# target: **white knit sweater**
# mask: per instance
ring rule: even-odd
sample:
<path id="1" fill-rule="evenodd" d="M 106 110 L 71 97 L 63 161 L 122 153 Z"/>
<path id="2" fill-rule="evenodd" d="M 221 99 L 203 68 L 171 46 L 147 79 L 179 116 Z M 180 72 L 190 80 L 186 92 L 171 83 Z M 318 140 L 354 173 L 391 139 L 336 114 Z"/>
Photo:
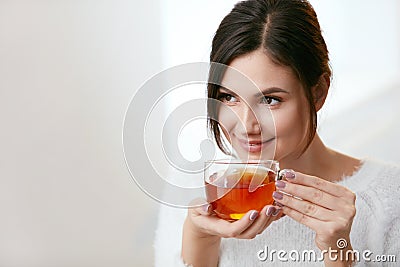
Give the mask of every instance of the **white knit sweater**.
<path id="1" fill-rule="evenodd" d="M 347 187 L 356 193 L 356 215 L 354 219 L 350 237 L 353 250 L 360 252 L 361 258 L 357 266 L 400 266 L 400 168 L 395 166 L 382 163 L 375 160 L 366 159 L 360 168 L 354 175 L 345 178 L 339 183 Z M 271 224 L 262 234 L 251 240 L 221 239 L 219 267 L 232 266 L 323 266 L 323 262 L 318 260 L 294 261 L 297 257 L 309 250 L 314 250 L 317 259 L 320 255 L 320 251 L 315 245 L 314 241 L 315 233 L 311 230 L 287 216 Z M 161 205 L 155 241 L 155 266 L 169 266 L 173 267 L 184 266 L 183 262 L 180 256 L 181 250 L 182 226 L 187 212 L 186 210 Z M 379 255 L 395 255 L 397 262 L 381 262 L 373 261 Z M 281 254 L 282 261 L 278 259 L 278 250 L 283 250 L 287 254 Z M 362 259 L 363 253 L 372 260 L 371 262 L 367 262 Z M 261 249 L 268 253 L 260 253 Z M 259 259 L 264 257 L 264 261 Z M 266 254 L 269 258 L 265 259 Z"/>

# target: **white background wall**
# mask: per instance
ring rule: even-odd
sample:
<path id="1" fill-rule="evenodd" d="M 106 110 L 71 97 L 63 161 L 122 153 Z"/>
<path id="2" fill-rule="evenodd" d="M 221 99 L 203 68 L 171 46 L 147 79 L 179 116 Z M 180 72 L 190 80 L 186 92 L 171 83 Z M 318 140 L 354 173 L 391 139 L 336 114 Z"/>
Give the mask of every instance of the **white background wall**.
<path id="1" fill-rule="evenodd" d="M 152 262 L 152 242 L 156 218 L 155 203 L 140 191 L 129 175 L 124 163 L 122 148 L 122 124 L 125 111 L 134 92 L 150 76 L 161 70 L 161 59 L 160 6 L 158 1 L 92 0 L 67 1 L 61 0 L 20 0 L 16 1 L 0 0 L 0 246 L 0 267 L 108 266 L 150 266 Z"/>
<path id="2" fill-rule="evenodd" d="M 135 90 L 147 79 L 162 69 L 181 63 L 207 60 L 212 36 L 219 22 L 236 1 L 185 0 L 149 1 L 108 0 L 56 1 L 0 0 L 0 266 L 152 266 L 152 245 L 158 204 L 139 190 L 128 174 L 123 160 L 121 135 L 124 112 Z M 318 1 L 314 3 L 330 48 L 335 78 L 330 99 L 321 116 L 321 131 L 328 143 L 337 146 L 342 150 L 362 155 L 368 154 L 399 162 L 399 87 L 398 77 L 400 66 L 399 5 L 397 0 L 374 1 L 340 0 Z M 177 102 L 191 97 L 187 95 Z"/>

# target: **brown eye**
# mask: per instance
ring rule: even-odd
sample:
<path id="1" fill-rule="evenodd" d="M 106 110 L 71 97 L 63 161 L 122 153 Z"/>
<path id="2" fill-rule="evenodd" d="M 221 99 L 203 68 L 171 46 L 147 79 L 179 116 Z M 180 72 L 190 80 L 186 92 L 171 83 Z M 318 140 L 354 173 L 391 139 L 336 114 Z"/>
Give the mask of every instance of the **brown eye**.
<path id="1" fill-rule="evenodd" d="M 237 98 L 230 94 L 226 94 L 224 93 L 220 95 L 219 100 L 223 102 L 234 103 L 238 101 Z"/>
<path id="2" fill-rule="evenodd" d="M 272 106 L 276 105 L 280 103 L 280 100 L 276 98 L 267 96 L 264 96 L 261 101 L 261 103 Z"/>

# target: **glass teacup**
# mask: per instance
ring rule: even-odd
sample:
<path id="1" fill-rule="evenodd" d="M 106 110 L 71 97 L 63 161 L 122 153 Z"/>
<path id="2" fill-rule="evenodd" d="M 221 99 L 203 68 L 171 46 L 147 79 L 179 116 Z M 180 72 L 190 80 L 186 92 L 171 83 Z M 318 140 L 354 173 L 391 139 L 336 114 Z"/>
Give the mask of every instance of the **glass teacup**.
<path id="1" fill-rule="evenodd" d="M 250 210 L 255 210 L 260 211 L 265 206 L 274 202 L 272 194 L 275 190 L 275 181 L 279 179 L 279 163 L 274 160 L 251 161 L 231 160 L 219 160 L 207 161 L 205 164 L 204 177 L 207 201 L 211 204 L 216 215 L 223 219 L 232 221 L 240 219 Z"/>

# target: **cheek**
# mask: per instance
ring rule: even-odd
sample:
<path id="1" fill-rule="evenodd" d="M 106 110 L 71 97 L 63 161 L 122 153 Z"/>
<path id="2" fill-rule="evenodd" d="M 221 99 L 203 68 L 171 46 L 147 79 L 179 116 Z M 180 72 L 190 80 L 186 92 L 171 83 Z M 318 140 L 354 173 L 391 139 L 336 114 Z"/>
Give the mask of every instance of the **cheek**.
<path id="1" fill-rule="evenodd" d="M 307 127 L 308 115 L 303 109 L 294 106 L 289 109 L 277 111 L 274 115 L 275 120 L 276 134 L 278 138 L 282 140 L 282 142 L 289 143 L 295 143 L 290 145 L 292 145 L 300 143 L 304 137 L 307 131 Z"/>
<path id="2" fill-rule="evenodd" d="M 227 107 L 221 107 L 218 113 L 218 122 L 221 128 L 223 133 L 230 143 L 231 137 L 230 139 L 230 134 L 234 129 L 239 120 L 239 118 L 236 114 L 231 108 Z"/>

